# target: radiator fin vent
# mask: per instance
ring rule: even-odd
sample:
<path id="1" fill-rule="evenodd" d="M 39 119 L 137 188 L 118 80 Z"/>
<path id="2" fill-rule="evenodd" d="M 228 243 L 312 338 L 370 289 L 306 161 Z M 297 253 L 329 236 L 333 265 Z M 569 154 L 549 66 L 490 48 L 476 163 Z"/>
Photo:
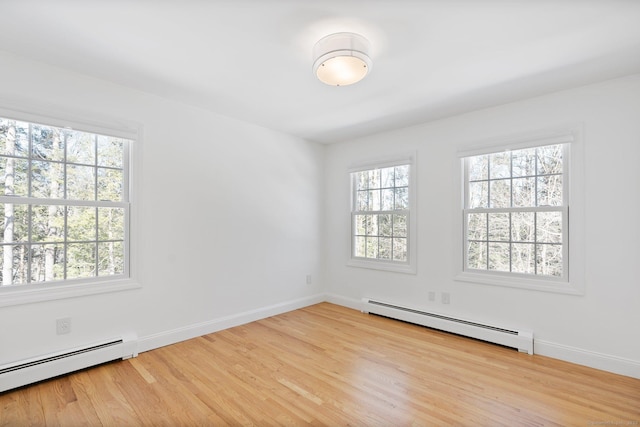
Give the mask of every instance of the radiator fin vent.
<path id="1" fill-rule="evenodd" d="M 514 335 L 518 335 L 518 331 L 506 329 L 489 325 L 477 323 L 472 321 L 454 318 L 438 314 L 426 312 L 419 310 L 399 306 L 378 301 L 369 300 L 370 304 L 387 307 L 414 313 L 421 315 L 444 320 L 472 326 L 487 329 L 493 330 Z"/>
<path id="2" fill-rule="evenodd" d="M 0 366 L 0 392 L 8 390 L 76 371 L 118 359 L 126 359 L 137 356 L 138 341 L 136 333 L 130 332 L 117 337 L 58 352 L 19 361 Z"/>
<path id="3" fill-rule="evenodd" d="M 362 311 L 412 323 L 469 337 L 518 349 L 519 351 L 533 354 L 533 333 L 529 331 L 484 324 L 467 319 L 462 319 L 440 314 L 428 312 L 414 308 L 402 306 L 388 302 L 364 298 Z"/>
<path id="4" fill-rule="evenodd" d="M 10 372 L 28 368 L 62 359 L 98 350 L 117 345 L 121 345 L 124 340 L 118 340 L 100 344 L 61 354 L 45 357 L 44 358 L 15 365 L 0 369 L 0 375 Z"/>

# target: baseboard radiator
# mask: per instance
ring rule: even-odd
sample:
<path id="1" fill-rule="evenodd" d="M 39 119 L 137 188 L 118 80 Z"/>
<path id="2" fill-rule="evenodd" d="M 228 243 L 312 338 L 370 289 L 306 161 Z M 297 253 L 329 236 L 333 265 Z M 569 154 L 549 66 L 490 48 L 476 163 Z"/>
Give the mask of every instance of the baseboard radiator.
<path id="1" fill-rule="evenodd" d="M 481 340 L 517 349 L 521 352 L 533 354 L 533 333 L 529 331 L 517 330 L 474 322 L 469 320 L 460 319 L 401 306 L 364 297 L 362 312 L 375 314 L 416 324 Z"/>
<path id="2" fill-rule="evenodd" d="M 71 349 L 38 357 L 20 361 L 0 366 L 0 392 L 19 387 L 107 362 L 119 359 L 126 359 L 137 356 L 137 335 L 130 333 L 118 338 Z"/>

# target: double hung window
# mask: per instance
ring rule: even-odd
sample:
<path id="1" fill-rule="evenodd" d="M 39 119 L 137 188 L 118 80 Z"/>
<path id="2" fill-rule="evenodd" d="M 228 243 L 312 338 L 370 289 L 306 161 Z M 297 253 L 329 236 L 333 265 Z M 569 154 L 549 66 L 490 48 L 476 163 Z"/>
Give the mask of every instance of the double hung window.
<path id="1" fill-rule="evenodd" d="M 129 177 L 129 140 L 121 138 L 22 121 L 0 117 L 0 287 L 88 281 L 128 277 Z"/>
<path id="2" fill-rule="evenodd" d="M 577 128 L 530 135 L 497 145 L 475 147 L 459 152 L 462 168 L 462 200 L 461 242 L 462 268 L 456 276 L 458 280 L 563 293 L 579 294 L 583 293 L 583 217 L 582 148 L 577 142 L 581 131 Z"/>
<path id="3" fill-rule="evenodd" d="M 351 220 L 352 228 L 352 243 L 351 264 L 366 267 L 411 272 L 413 251 L 412 219 L 412 169 L 410 160 L 395 164 L 379 165 L 351 172 L 352 200 Z"/>
<path id="4" fill-rule="evenodd" d="M 517 150 L 506 151 L 469 157 L 465 158 L 466 190 L 466 205 L 464 212 L 466 229 L 465 250 L 465 269 L 511 273 L 558 278 L 566 278 L 566 247 L 568 228 L 568 213 L 563 182 L 565 144 L 557 144 Z"/>

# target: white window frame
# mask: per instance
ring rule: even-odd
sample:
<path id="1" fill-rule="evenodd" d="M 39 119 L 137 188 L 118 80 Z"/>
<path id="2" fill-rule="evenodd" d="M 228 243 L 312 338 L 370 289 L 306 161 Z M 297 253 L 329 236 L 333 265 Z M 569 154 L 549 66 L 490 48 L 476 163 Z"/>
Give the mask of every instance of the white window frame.
<path id="1" fill-rule="evenodd" d="M 456 157 L 460 194 L 456 209 L 455 234 L 456 238 L 455 259 L 460 260 L 456 264 L 454 275 L 455 281 L 542 291 L 556 293 L 580 295 L 584 294 L 584 185 L 583 174 L 584 152 L 582 140 L 582 125 L 568 125 L 563 127 L 477 143 L 471 147 L 459 150 Z M 564 205 L 559 207 L 522 208 L 527 211 L 559 211 L 563 213 L 563 276 L 557 277 L 486 270 L 466 269 L 467 259 L 466 243 L 467 239 L 466 219 L 468 178 L 466 174 L 465 159 L 473 156 L 552 145 L 564 144 L 563 161 L 563 185 Z M 496 212 L 503 210 L 497 209 L 475 209 L 480 213 L 487 211 Z M 503 211 L 511 211 L 514 207 Z"/>
<path id="2" fill-rule="evenodd" d="M 349 253 L 347 266 L 403 273 L 416 274 L 416 242 L 417 238 L 416 225 L 417 220 L 416 209 L 416 154 L 412 153 L 407 155 L 395 158 L 389 158 L 362 163 L 352 166 L 348 170 L 350 204 Z M 352 174 L 366 170 L 387 168 L 402 165 L 409 165 L 408 193 L 409 207 L 406 211 L 407 217 L 407 262 L 355 257 L 355 227 L 356 199 L 356 183 Z"/>
<path id="3" fill-rule="evenodd" d="M 90 118 L 59 107 L 3 103 L 0 107 L 0 117 L 33 123 L 128 139 L 132 141 L 129 145 L 129 150 L 125 153 L 127 168 L 123 173 L 128 175 L 128 187 L 124 191 L 128 193 L 129 215 L 125 230 L 125 274 L 111 277 L 98 277 L 6 286 L 0 286 L 0 307 L 10 306 L 98 294 L 131 290 L 141 288 L 137 279 L 138 273 L 137 263 L 139 258 L 138 253 L 137 222 L 138 224 L 137 187 L 141 172 L 142 134 L 142 126 L 132 122 L 96 116 Z M 39 202 L 50 203 L 49 199 L 43 199 Z M 65 204 L 65 200 L 59 200 L 60 204 Z M 50 114 L 53 109 L 56 114 Z"/>

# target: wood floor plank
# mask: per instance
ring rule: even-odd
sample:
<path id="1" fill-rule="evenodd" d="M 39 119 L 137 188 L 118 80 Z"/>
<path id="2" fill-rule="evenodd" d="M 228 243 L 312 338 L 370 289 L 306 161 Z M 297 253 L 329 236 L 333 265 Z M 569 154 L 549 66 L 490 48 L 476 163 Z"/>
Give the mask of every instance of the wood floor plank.
<path id="1" fill-rule="evenodd" d="M 514 350 L 328 304 L 323 303 L 140 354 L 138 358 L 108 364 L 0 394 L 0 426 L 46 425 L 211 426 L 236 425 L 257 426 L 342 425 L 365 426 L 535 426 L 640 425 L 640 380 L 613 374 L 536 355 L 532 356 Z"/>

